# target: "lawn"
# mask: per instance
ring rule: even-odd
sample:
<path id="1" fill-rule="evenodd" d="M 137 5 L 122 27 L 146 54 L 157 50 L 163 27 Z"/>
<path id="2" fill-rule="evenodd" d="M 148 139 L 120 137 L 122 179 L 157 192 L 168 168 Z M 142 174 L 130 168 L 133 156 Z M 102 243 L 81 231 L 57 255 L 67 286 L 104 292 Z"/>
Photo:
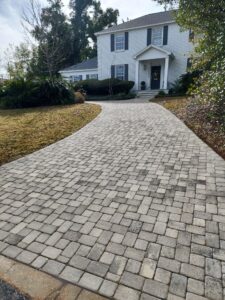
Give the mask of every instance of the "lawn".
<path id="1" fill-rule="evenodd" d="M 0 165 L 28 154 L 53 143 L 70 135 L 84 126 L 96 117 L 101 111 L 101 107 L 94 104 L 77 104 L 79 105 L 61 106 L 45 107 L 25 109 L 4 110 L 0 110 Z"/>
<path id="2" fill-rule="evenodd" d="M 153 102 L 160 104 L 173 113 L 179 118 L 192 130 L 206 143 L 225 159 L 225 133 L 220 124 L 211 121 L 208 117 L 208 111 L 209 111 L 208 107 L 193 104 L 192 100 L 184 97 L 177 97 L 173 98 L 162 98 L 154 99 Z"/>

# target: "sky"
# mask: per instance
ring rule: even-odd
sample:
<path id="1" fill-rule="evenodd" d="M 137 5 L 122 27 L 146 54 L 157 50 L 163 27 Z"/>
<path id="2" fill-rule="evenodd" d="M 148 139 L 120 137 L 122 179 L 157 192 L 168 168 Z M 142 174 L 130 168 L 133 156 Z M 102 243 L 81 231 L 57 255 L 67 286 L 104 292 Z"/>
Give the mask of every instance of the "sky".
<path id="1" fill-rule="evenodd" d="M 23 29 L 21 25 L 21 16 L 23 11 L 26 7 L 28 0 L 0 0 L 0 62 L 3 54 L 10 44 L 18 45 L 20 43 L 24 41 L 24 33 Z M 111 7 L 115 9 L 119 9 L 120 13 L 119 22 L 128 20 L 126 18 L 132 19 L 150 13 L 158 12 L 163 10 L 163 8 L 153 0 L 101 0 L 102 7 L 105 9 L 108 7 Z M 64 11 L 69 14 L 69 0 L 62 0 L 64 4 Z M 46 0 L 39 0 L 44 4 L 48 1 Z M 2 67 L 0 63 L 0 71 L 2 72 Z"/>

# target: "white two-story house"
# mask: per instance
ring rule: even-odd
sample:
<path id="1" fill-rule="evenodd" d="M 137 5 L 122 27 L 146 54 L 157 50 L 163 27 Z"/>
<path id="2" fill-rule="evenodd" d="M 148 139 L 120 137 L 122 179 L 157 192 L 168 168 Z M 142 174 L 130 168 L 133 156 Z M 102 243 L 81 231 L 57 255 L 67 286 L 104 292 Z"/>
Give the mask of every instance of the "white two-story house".
<path id="1" fill-rule="evenodd" d="M 92 70 L 98 79 L 117 78 L 124 80 L 130 80 L 135 82 L 135 90 L 141 90 L 141 82 L 145 82 L 146 89 L 153 90 L 168 90 L 174 82 L 182 74 L 186 73 L 189 62 L 189 59 L 194 47 L 191 38 L 191 32 L 187 31 L 181 31 L 181 29 L 174 19 L 174 11 L 166 11 L 148 15 L 117 25 L 96 33 L 98 50 L 98 56 Z M 90 78 L 90 68 L 87 73 L 81 68 L 94 60 L 82 62 L 77 70 L 78 64 L 60 72 L 66 78 L 73 79 L 83 79 Z"/>

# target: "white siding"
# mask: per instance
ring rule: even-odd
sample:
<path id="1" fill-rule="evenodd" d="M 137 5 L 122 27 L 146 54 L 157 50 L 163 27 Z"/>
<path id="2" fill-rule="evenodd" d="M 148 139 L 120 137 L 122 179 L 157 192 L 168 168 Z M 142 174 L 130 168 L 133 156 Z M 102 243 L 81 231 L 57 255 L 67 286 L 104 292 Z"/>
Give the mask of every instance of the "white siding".
<path id="1" fill-rule="evenodd" d="M 147 28 L 140 29 L 134 30 L 129 31 L 129 50 L 122 51 L 118 52 L 111 52 L 111 48 L 110 43 L 111 43 L 110 34 L 98 35 L 98 69 L 99 79 L 103 79 L 111 77 L 111 65 L 124 64 L 129 64 L 129 80 L 135 81 L 135 74 L 136 62 L 134 56 L 139 52 L 146 48 L 147 44 Z M 180 31 L 180 27 L 175 23 L 171 23 L 173 24 L 168 24 L 168 45 L 161 47 L 173 53 L 174 59 L 170 61 L 169 67 L 168 82 L 172 83 L 182 74 L 186 72 L 187 63 L 187 59 L 190 55 L 190 53 L 193 49 L 193 45 L 189 41 L 189 34 L 187 31 L 183 32 Z"/>
<path id="2" fill-rule="evenodd" d="M 91 75 L 98 74 L 98 70 L 96 69 L 92 69 L 88 70 L 83 70 L 77 71 L 79 70 L 69 71 L 60 71 L 60 72 L 62 76 L 65 80 L 70 81 L 70 76 L 78 76 L 82 75 L 82 79 L 85 80 L 87 75 Z"/>
<path id="3" fill-rule="evenodd" d="M 194 48 L 192 43 L 190 42 L 189 41 L 189 32 L 187 31 L 180 32 L 180 27 L 176 24 L 175 23 L 169 25 L 168 37 L 168 45 L 162 47 L 167 50 L 172 52 L 175 58 L 172 60 L 170 60 L 168 79 L 168 81 L 172 83 L 182 74 L 186 73 L 187 65 L 187 59 L 191 54 Z"/>

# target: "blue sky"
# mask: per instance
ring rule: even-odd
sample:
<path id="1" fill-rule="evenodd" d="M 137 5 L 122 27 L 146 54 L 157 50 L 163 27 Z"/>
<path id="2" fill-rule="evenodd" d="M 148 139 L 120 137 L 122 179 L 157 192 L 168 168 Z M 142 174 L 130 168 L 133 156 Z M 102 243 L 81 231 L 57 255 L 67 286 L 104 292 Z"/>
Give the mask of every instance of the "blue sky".
<path id="1" fill-rule="evenodd" d="M 24 34 L 23 29 L 21 25 L 21 15 L 23 10 L 26 5 L 28 0 L 0 0 L 0 59 L 2 54 L 7 48 L 10 43 L 16 45 L 24 40 Z M 119 9 L 120 13 L 119 21 L 131 19 L 150 13 L 158 12 L 164 9 L 153 0 L 101 0 L 102 6 L 104 8 L 111 7 Z M 69 0 L 63 0 L 64 5 L 65 5 L 64 9 L 67 14 L 69 10 L 68 8 Z M 39 0 L 44 4 L 46 3 L 46 0 Z"/>

